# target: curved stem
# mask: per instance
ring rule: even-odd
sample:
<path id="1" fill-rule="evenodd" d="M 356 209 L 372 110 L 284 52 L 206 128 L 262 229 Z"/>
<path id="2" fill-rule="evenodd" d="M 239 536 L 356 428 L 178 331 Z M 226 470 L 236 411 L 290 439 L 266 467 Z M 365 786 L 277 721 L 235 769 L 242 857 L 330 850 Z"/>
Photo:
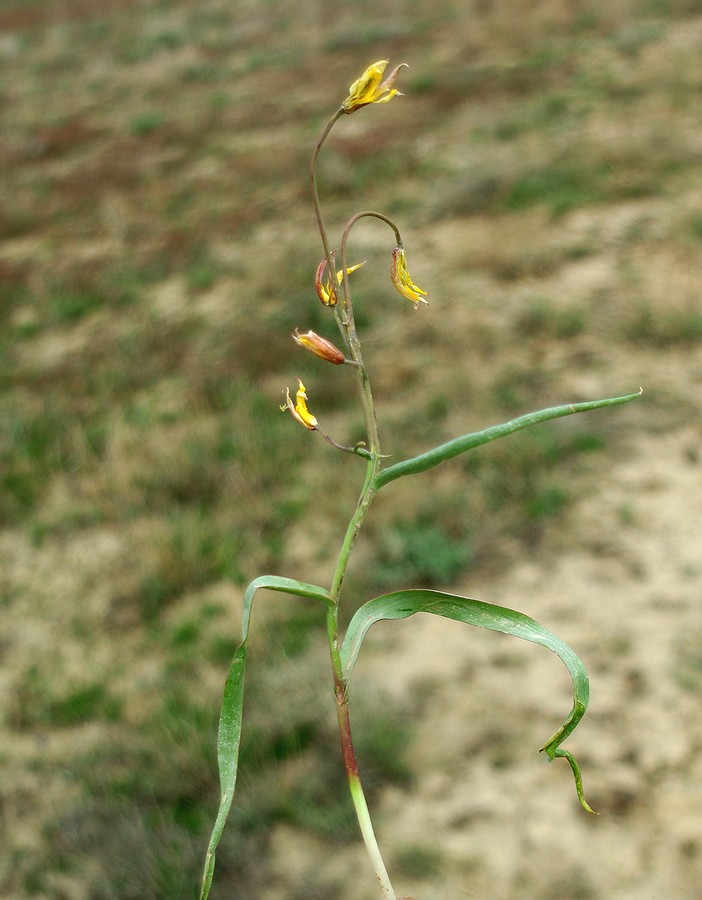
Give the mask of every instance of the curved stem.
<path id="1" fill-rule="evenodd" d="M 318 156 L 324 143 L 336 121 L 344 114 L 344 107 L 340 106 L 336 111 L 327 124 L 316 144 L 313 151 L 310 164 L 310 181 L 313 205 L 322 242 L 324 251 L 326 257 L 332 284 L 335 284 L 336 272 L 328 241 L 327 233 L 322 214 L 317 185 L 316 165 Z"/>
<path id="2" fill-rule="evenodd" d="M 337 311 L 337 322 L 348 347 L 352 359 L 358 363 L 358 384 L 368 436 L 368 444 L 371 455 L 379 461 L 381 453 L 378 426 L 368 375 L 362 360 L 360 343 L 356 332 L 349 280 L 345 274 L 348 268 L 347 249 L 348 237 L 353 226 L 361 219 L 367 217 L 376 218 L 385 223 L 393 230 L 398 246 L 402 246 L 401 234 L 396 224 L 388 217 L 381 213 L 370 210 L 364 210 L 351 217 L 344 228 L 341 241 L 341 270 L 344 274 L 342 278 L 342 310 L 340 315 Z"/>
<path id="3" fill-rule="evenodd" d="M 341 271 L 346 273 L 347 265 L 347 243 L 350 232 L 354 225 L 361 219 L 367 217 L 375 218 L 387 224 L 394 232 L 397 245 L 402 248 L 402 238 L 398 227 L 390 218 L 383 214 L 372 210 L 365 210 L 355 214 L 347 223 L 342 234 L 341 247 Z M 353 316 L 351 304 L 350 288 L 347 277 L 342 278 L 344 314 L 351 317 L 351 325 L 353 322 Z"/>

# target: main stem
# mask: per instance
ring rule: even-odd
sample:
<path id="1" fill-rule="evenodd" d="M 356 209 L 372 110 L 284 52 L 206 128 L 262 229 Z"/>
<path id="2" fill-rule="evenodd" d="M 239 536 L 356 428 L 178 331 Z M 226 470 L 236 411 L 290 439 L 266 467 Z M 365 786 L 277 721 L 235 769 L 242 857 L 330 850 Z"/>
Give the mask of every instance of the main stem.
<path id="1" fill-rule="evenodd" d="M 345 683 L 336 682 L 336 690 L 337 712 L 343 759 L 351 795 L 366 849 L 374 868 L 384 898 L 388 900 L 397 900 L 376 839 L 360 778 L 352 741 L 347 695 L 347 687 Z"/>
<path id="2" fill-rule="evenodd" d="M 334 310 L 337 323 L 353 360 L 366 428 L 368 450 L 370 455 L 363 487 L 354 514 L 349 523 L 339 555 L 330 590 L 334 605 L 327 612 L 327 626 L 342 754 L 350 792 L 364 843 L 385 900 L 397 900 L 376 839 L 363 789 L 353 746 L 348 700 L 348 682 L 341 663 L 338 616 L 341 587 L 347 570 L 351 554 L 366 514 L 375 495 L 374 480 L 379 471 L 381 458 L 378 428 L 369 380 L 362 358 L 360 344 L 356 332 L 348 284 L 346 253 L 347 226 L 342 239 L 342 264 L 343 303 Z M 313 204 L 332 285 L 336 286 L 336 272 L 319 201 L 316 173 L 316 164 L 319 153 L 334 124 L 344 112 L 343 105 L 334 114 L 325 128 L 313 151 L 310 167 L 310 178 Z"/>

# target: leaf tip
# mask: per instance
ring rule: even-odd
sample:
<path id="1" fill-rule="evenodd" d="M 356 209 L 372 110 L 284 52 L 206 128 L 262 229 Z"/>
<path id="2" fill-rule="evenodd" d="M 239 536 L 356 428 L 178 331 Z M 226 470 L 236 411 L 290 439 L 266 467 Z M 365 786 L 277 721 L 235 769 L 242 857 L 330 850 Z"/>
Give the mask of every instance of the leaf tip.
<path id="1" fill-rule="evenodd" d="M 593 815 L 598 815 L 598 813 L 590 807 L 584 796 L 581 772 L 578 764 L 571 752 L 563 748 L 559 748 L 554 751 L 553 756 L 549 755 L 551 759 L 558 757 L 565 758 L 569 763 L 574 777 L 577 796 L 581 806 L 585 811 Z"/>

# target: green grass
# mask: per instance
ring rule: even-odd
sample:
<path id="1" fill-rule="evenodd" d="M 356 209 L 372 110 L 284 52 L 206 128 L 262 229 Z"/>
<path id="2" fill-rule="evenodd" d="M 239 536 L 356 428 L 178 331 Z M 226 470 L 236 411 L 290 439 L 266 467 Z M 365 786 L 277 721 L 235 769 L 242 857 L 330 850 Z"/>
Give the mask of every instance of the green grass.
<path id="1" fill-rule="evenodd" d="M 669 307 L 661 309 L 654 308 L 650 303 L 642 301 L 630 311 L 623 325 L 624 337 L 633 343 L 647 344 L 656 347 L 666 347 L 678 345 L 689 346 L 702 341 L 702 312 L 697 308 L 677 309 Z"/>
<path id="2" fill-rule="evenodd" d="M 525 335 L 530 338 L 545 337 L 552 337 L 560 340 L 564 340 L 575 337 L 583 332 L 587 325 L 587 314 L 584 309 L 577 307 L 559 308 L 554 300 L 548 297 L 534 297 L 517 316 L 514 327 L 515 335 Z"/>
<path id="3" fill-rule="evenodd" d="M 395 854 L 395 861 L 399 870 L 403 872 L 405 877 L 417 880 L 434 878 L 440 875 L 442 868 L 444 854 L 440 848 L 429 843 L 424 844 L 407 844 L 400 847 Z"/>
<path id="4" fill-rule="evenodd" d="M 31 731 L 37 728 L 50 728 L 69 729 L 88 722 L 118 722 L 122 713 L 122 701 L 112 693 L 106 683 L 95 681 L 69 689 L 54 686 L 37 666 L 32 666 L 23 675 L 16 688 L 16 704 L 10 716 L 10 726 L 21 731 Z"/>
<path id="5" fill-rule="evenodd" d="M 50 397 L 45 404 L 28 404 L 22 407 L 13 402 L 6 405 L 0 429 L 0 519 L 11 523 L 32 513 L 50 486 L 51 478 L 66 467 L 70 451 L 72 423 L 69 418 L 70 410 L 60 406 L 58 400 Z"/>
<path id="6" fill-rule="evenodd" d="M 379 537 L 380 544 L 373 572 L 373 579 L 382 588 L 411 584 L 419 586 L 436 587 L 452 584 L 461 573 L 470 566 L 473 558 L 473 547 L 466 534 L 452 535 L 439 524 L 431 519 L 421 518 L 415 521 L 399 522 L 385 530 Z"/>
<path id="7" fill-rule="evenodd" d="M 160 129 L 165 125 L 165 116 L 159 111 L 154 110 L 142 113 L 133 119 L 130 126 L 131 133 L 137 136 L 147 136 Z"/>
<path id="8" fill-rule="evenodd" d="M 573 500 L 572 473 L 583 465 L 581 458 L 605 450 L 606 442 L 602 434 L 576 429 L 564 434 L 562 429 L 540 426 L 524 433 L 518 441 L 507 440 L 482 451 L 473 452 L 463 465 L 474 495 L 467 501 L 466 517 L 492 523 L 482 533 L 476 532 L 476 551 L 480 560 L 484 551 L 485 541 L 494 541 L 498 534 L 509 534 L 520 539 L 526 547 L 537 544 L 549 520 L 556 520 L 569 506 Z"/>
<path id="9" fill-rule="evenodd" d="M 140 608 L 144 621 L 151 622 L 158 618 L 168 606 L 177 600 L 183 593 L 223 579 L 242 585 L 247 580 L 242 569 L 241 557 L 243 538 L 230 526 L 219 526 L 206 514 L 196 512 L 189 514 L 179 514 L 173 518 L 169 532 L 164 536 L 155 565 L 139 584 L 136 600 Z"/>

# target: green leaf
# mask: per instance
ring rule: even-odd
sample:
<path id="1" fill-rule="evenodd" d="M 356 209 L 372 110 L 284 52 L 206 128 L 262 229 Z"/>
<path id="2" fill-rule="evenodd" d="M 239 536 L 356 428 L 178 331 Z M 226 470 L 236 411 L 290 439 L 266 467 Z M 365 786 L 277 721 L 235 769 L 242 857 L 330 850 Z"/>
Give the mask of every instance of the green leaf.
<path id="1" fill-rule="evenodd" d="M 250 617 L 254 597 L 258 589 L 263 588 L 322 601 L 333 606 L 333 602 L 325 589 L 292 579 L 276 576 L 261 576 L 250 583 L 245 593 L 242 621 L 242 642 L 234 654 L 225 685 L 219 724 L 217 748 L 220 780 L 220 804 L 208 846 L 203 874 L 200 900 L 207 900 L 211 886 L 215 867 L 215 852 L 223 832 L 232 803 L 235 789 L 242 727 L 244 678 Z"/>
<path id="2" fill-rule="evenodd" d="M 215 852 L 227 820 L 235 791 L 242 723 L 243 705 L 244 675 L 247 647 L 245 639 L 235 652 L 225 684 L 218 734 L 218 761 L 221 795 L 219 808 L 208 846 L 204 868 L 200 898 L 206 900 L 209 894 L 215 867 Z"/>
<path id="3" fill-rule="evenodd" d="M 248 634 L 251 611 L 253 600 L 257 591 L 262 588 L 286 593 L 302 597 L 320 600 L 333 607 L 334 603 L 326 589 L 315 585 L 311 585 L 294 579 L 284 577 L 265 575 L 254 579 L 249 585 L 245 593 L 244 599 L 242 621 L 242 640 L 246 640 Z"/>
<path id="4" fill-rule="evenodd" d="M 641 396 L 642 390 L 635 393 L 619 397 L 577 403 L 548 408 L 519 417 L 506 423 L 490 427 L 482 431 L 463 435 L 420 455 L 393 465 L 379 472 L 374 481 L 374 488 L 378 490 L 392 481 L 404 476 L 421 473 L 445 461 L 472 449 L 517 431 L 552 419 L 590 410 L 627 403 Z"/>
<path id="5" fill-rule="evenodd" d="M 341 651 L 341 656 L 344 678 L 349 681 L 365 635 L 374 623 L 381 620 L 402 619 L 420 612 L 431 613 L 479 627 L 508 634 L 545 647 L 558 655 L 570 673 L 574 691 L 573 708 L 563 724 L 541 748 L 551 761 L 558 756 L 568 759 L 575 778 L 576 788 L 581 805 L 589 812 L 593 812 L 584 799 L 579 768 L 571 753 L 558 747 L 575 728 L 586 711 L 589 698 L 589 680 L 583 663 L 574 651 L 557 636 L 534 620 L 515 610 L 460 596 L 432 590 L 416 589 L 395 592 L 380 596 L 366 603 L 354 614 L 347 630 Z"/>

